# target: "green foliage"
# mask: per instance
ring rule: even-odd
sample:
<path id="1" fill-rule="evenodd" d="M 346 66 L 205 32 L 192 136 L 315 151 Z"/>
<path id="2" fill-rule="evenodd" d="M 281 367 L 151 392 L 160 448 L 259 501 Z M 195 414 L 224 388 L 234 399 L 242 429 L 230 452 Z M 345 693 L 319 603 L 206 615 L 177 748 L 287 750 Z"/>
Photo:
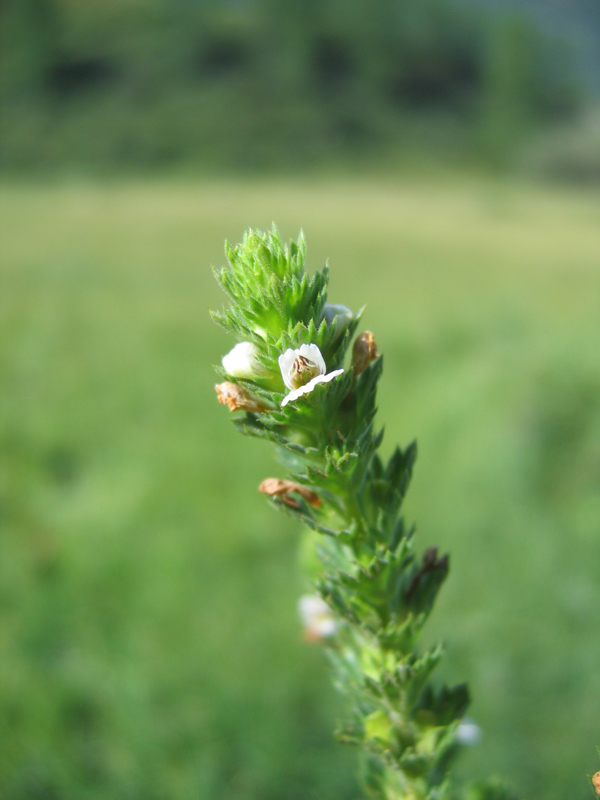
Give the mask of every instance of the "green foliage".
<path id="1" fill-rule="evenodd" d="M 490 158 L 515 148 L 526 124 L 572 115 L 580 102 L 576 66 L 557 43 L 542 32 L 534 16 L 522 13 L 517 20 L 523 35 L 506 34 L 509 3 L 497 13 L 457 0 L 358 0 L 350 8 L 336 0 L 291 5 L 283 0 L 250 0 L 238 3 L 161 0 L 151 3 L 75 3 L 68 0 L 5 0 L 0 7 L 0 99 L 3 105 L 3 123 L 0 133 L 0 167 L 28 169 L 69 163 L 89 167 L 139 168 L 192 162 L 231 170 L 299 167 L 361 156 L 371 160 L 375 152 L 387 158 L 399 149 L 441 147 L 444 153 L 484 152 Z M 436 134 L 443 120 L 443 139 Z M 474 142 L 473 128 L 482 131 Z"/>
<path id="2" fill-rule="evenodd" d="M 546 180 L 558 181 L 569 184 L 596 184 L 600 179 L 600 115 L 597 108 L 592 108 L 589 113 L 578 119 L 577 124 L 566 124 L 540 134 L 530 145 L 523 149 L 518 160 L 518 169 L 528 175 Z"/>

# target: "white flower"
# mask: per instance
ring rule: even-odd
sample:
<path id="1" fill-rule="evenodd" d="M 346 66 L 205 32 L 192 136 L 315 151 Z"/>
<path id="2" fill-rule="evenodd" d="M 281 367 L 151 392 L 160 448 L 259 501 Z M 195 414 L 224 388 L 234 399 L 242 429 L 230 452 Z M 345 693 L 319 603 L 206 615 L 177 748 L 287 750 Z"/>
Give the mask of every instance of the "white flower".
<path id="1" fill-rule="evenodd" d="M 227 374 L 235 378 L 250 379 L 266 375 L 267 371 L 263 365 L 257 359 L 258 351 L 255 345 L 250 342 L 241 342 L 234 347 L 222 360 L 222 364 Z"/>
<path id="2" fill-rule="evenodd" d="M 318 595 L 304 595 L 299 599 L 298 608 L 301 620 L 305 629 L 306 638 L 312 641 L 317 641 L 330 637 L 336 632 L 337 624 L 330 608 Z"/>
<path id="3" fill-rule="evenodd" d="M 279 364 L 284 382 L 287 388 L 292 391 L 283 399 L 282 406 L 312 391 L 317 384 L 328 382 L 343 373 L 343 369 L 336 370 L 326 375 L 326 365 L 318 346 L 314 344 L 304 344 L 298 349 L 289 349 L 279 356 Z"/>
<path id="4" fill-rule="evenodd" d="M 469 746 L 477 744 L 482 739 L 482 732 L 479 726 L 470 719 L 467 718 L 459 723 L 455 735 L 456 741 L 465 746 Z"/>

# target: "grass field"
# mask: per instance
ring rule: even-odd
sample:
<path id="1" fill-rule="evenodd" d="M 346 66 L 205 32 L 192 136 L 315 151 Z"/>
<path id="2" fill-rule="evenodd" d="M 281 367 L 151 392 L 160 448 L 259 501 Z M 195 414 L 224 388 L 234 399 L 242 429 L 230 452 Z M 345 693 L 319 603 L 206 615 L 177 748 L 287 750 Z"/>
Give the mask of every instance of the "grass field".
<path id="1" fill-rule="evenodd" d="M 329 685 L 327 665 L 320 649 L 303 643 L 296 615 L 297 596 L 306 589 L 296 563 L 301 531 L 271 510 L 255 487 L 279 468 L 267 446 L 238 437 L 214 396 L 212 367 L 233 343 L 208 319 L 207 309 L 223 302 L 208 266 L 223 263 L 222 239 L 239 240 L 245 227 L 278 225 L 287 239 L 305 227 L 311 270 L 331 260 L 331 301 L 366 308 L 363 325 L 374 331 L 386 364 L 380 399 L 380 423 L 387 427 L 383 450 L 418 437 L 420 456 L 405 513 L 418 521 L 419 546 L 438 545 L 452 554 L 451 574 L 430 624 L 429 636 L 447 642 L 444 678 L 469 681 L 474 701 L 469 715 L 484 729 L 482 742 L 465 753 L 457 771 L 464 776 L 498 775 L 517 786 L 527 800 L 584 800 L 592 795 L 586 776 L 597 770 L 600 734 L 600 194 L 476 179 L 244 183 L 141 180 L 131 182 L 6 183 L 0 187 L 1 263 L 0 287 L 0 798 L 7 800 L 356 800 L 355 753 L 334 743 L 331 732 L 344 706 Z"/>

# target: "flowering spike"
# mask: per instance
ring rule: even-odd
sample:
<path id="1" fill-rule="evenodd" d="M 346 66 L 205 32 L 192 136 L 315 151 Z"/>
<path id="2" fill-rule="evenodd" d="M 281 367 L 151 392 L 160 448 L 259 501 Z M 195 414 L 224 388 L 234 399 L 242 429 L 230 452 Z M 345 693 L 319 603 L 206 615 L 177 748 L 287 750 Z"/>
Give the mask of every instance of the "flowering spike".
<path id="1" fill-rule="evenodd" d="M 223 359 L 224 376 L 233 379 L 216 386 L 220 402 L 247 413 L 234 422 L 240 432 L 276 443 L 290 474 L 285 479 L 267 478 L 258 487 L 280 508 L 302 520 L 314 533 L 316 572 L 311 576 L 316 594 L 301 598 L 300 611 L 309 640 L 331 640 L 328 650 L 338 684 L 348 696 L 350 722 L 345 725 L 339 738 L 359 746 L 365 755 L 364 784 L 368 796 L 389 800 L 440 800 L 446 796 L 448 763 L 473 726 L 461 722 L 469 701 L 466 686 L 433 686 L 430 676 L 444 653 L 440 645 L 418 650 L 419 636 L 449 570 L 448 556 L 439 557 L 436 547 L 427 548 L 419 560 L 414 553 L 414 528 L 406 528 L 400 513 L 416 457 L 416 445 L 395 449 L 386 466 L 377 453 L 383 433 L 375 430 L 376 390 L 384 365 L 370 330 L 359 335 L 352 348 L 350 369 L 346 369 L 348 349 L 361 313 L 354 314 L 344 305 L 327 303 L 328 268 L 310 278 L 305 269 L 306 246 L 303 235 L 286 247 L 275 225 L 268 234 L 248 229 L 240 245 L 224 247 L 229 265 L 214 273 L 231 300 L 231 307 L 213 315 L 239 342 Z M 474 796 L 483 800 L 510 796 L 478 786 Z"/>

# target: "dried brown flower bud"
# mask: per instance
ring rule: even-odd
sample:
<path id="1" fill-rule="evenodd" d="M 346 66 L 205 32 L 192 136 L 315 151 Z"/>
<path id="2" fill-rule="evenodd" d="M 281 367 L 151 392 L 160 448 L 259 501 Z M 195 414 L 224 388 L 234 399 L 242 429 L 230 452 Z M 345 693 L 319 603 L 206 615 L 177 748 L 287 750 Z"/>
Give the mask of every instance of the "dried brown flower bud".
<path id="1" fill-rule="evenodd" d="M 599 770 L 592 778 L 592 782 L 595 789 L 597 795 L 600 797 L 600 772 Z"/>
<path id="2" fill-rule="evenodd" d="M 357 337 L 353 345 L 352 360 L 352 364 L 355 376 L 359 375 L 373 361 L 379 357 L 377 350 L 377 346 L 371 331 L 365 331 Z"/>
<path id="3" fill-rule="evenodd" d="M 263 480 L 258 490 L 270 496 L 279 496 L 285 504 L 292 508 L 299 508 L 299 504 L 292 498 L 288 495 L 292 492 L 299 493 L 313 508 L 318 508 L 322 503 L 321 498 L 315 493 L 297 483 L 287 480 L 283 480 L 276 478 L 268 478 Z"/>
<path id="4" fill-rule="evenodd" d="M 260 412 L 268 409 L 270 407 L 258 398 L 252 395 L 242 387 L 232 382 L 226 382 L 215 385 L 218 396 L 219 403 L 227 405 L 230 411 L 243 410 L 251 412 Z"/>

